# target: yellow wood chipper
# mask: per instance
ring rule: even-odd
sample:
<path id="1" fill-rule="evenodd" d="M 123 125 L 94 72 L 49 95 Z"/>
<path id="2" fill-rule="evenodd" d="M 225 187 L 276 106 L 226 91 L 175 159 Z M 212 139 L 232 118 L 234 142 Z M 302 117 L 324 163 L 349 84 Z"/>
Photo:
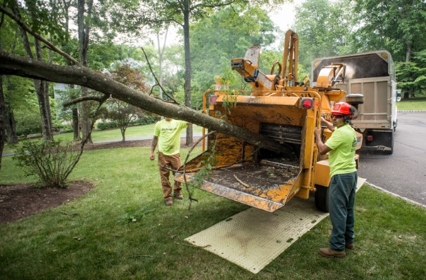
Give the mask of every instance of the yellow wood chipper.
<path id="1" fill-rule="evenodd" d="M 319 157 L 314 137 L 314 129 L 321 126 L 321 115 L 330 121 L 331 105 L 345 97 L 345 92 L 335 87 L 336 83 L 342 82 L 345 74 L 345 65 L 341 64 L 328 65 L 320 71 L 315 88 L 311 87 L 307 78 L 299 83 L 297 75 L 298 53 L 298 35 L 291 30 L 287 30 L 285 38 L 282 63 L 275 63 L 272 67 L 270 74 L 265 74 L 259 71 L 258 64 L 260 52 L 260 47 L 250 47 L 244 58 L 231 59 L 232 69 L 237 71 L 252 86 L 252 90 L 233 92 L 225 90 L 219 78 L 216 82 L 216 90 L 206 92 L 204 96 L 204 111 L 212 117 L 223 119 L 232 124 L 275 140 L 282 145 L 284 152 L 278 153 L 258 147 L 222 133 L 209 133 L 202 144 L 205 151 L 180 168 L 178 181 L 189 182 L 201 168 L 208 165 L 211 170 L 199 187 L 204 190 L 266 211 L 273 212 L 282 207 L 295 195 L 308 200 L 311 192 L 315 192 L 315 204 L 319 210 L 328 211 L 327 195 L 330 178 L 327 156 Z M 331 131 L 323 129 L 324 141 L 330 137 Z"/>

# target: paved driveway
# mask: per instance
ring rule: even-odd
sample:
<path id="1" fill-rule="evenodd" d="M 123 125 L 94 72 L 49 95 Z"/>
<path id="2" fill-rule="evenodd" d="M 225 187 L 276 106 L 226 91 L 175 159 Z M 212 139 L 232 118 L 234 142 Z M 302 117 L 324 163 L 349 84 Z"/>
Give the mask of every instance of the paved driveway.
<path id="1" fill-rule="evenodd" d="M 398 126 L 395 133 L 394 152 L 392 155 L 371 154 L 361 154 L 359 176 L 367 179 L 367 181 L 386 190 L 424 205 L 426 206 L 426 112 L 416 113 L 410 113 L 398 112 Z"/>

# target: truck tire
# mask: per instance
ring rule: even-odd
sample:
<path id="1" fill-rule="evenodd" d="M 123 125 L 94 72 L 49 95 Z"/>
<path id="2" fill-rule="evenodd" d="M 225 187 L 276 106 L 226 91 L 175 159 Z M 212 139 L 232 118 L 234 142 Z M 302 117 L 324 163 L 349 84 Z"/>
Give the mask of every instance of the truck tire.
<path id="1" fill-rule="evenodd" d="M 329 201 L 328 196 L 329 188 L 324 186 L 316 185 L 315 198 L 315 204 L 317 209 L 323 212 L 329 213 Z"/>
<path id="2" fill-rule="evenodd" d="M 393 154 L 394 146 L 394 133 L 393 131 L 389 133 L 389 142 L 390 150 L 383 151 L 385 152 L 383 153 L 389 155 Z"/>

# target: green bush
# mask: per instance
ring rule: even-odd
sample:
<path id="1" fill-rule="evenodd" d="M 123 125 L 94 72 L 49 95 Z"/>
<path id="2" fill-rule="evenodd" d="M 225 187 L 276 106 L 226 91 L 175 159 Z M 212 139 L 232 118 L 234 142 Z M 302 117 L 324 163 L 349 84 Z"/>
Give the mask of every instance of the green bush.
<path id="1" fill-rule="evenodd" d="M 137 120 L 131 122 L 131 124 L 136 126 L 137 125 L 145 125 L 154 123 L 161 119 L 157 116 L 146 116 L 142 118 L 138 118 Z"/>
<path id="2" fill-rule="evenodd" d="M 42 129 L 41 124 L 40 117 L 38 117 L 34 118 L 33 116 L 29 115 L 23 115 L 25 116 L 21 116 L 17 122 L 16 127 L 16 131 L 17 135 L 26 135 L 33 134 L 42 133 Z"/>
<path id="3" fill-rule="evenodd" d="M 79 160 L 81 153 L 75 150 L 70 142 L 62 146 L 60 141 L 24 141 L 21 147 L 17 148 L 13 157 L 13 161 L 17 161 L 16 165 L 23 168 L 26 176 L 37 176 L 37 187 L 54 187 L 65 188 L 67 187 L 66 180 Z"/>
<path id="4" fill-rule="evenodd" d="M 118 128 L 118 126 L 117 122 L 115 122 L 111 121 L 113 122 L 101 122 L 97 123 L 96 127 L 97 129 L 103 131 L 101 130 L 113 129 Z"/>

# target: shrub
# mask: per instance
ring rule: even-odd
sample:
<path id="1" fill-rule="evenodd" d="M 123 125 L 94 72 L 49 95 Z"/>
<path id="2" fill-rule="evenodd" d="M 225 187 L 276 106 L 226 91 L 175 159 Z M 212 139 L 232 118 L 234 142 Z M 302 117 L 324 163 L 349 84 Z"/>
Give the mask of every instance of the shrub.
<path id="1" fill-rule="evenodd" d="M 118 128 L 118 126 L 117 122 L 111 121 L 107 122 L 101 122 L 97 123 L 96 127 L 97 129 L 102 131 L 103 130 L 114 129 Z"/>
<path id="2" fill-rule="evenodd" d="M 26 176 L 36 176 L 38 180 L 37 185 L 39 187 L 52 187 L 67 188 L 66 180 L 79 160 L 81 153 L 75 150 L 71 142 L 70 142 L 62 146 L 60 141 L 24 141 L 22 146 L 16 150 L 12 160 L 17 161 L 16 165 L 23 168 Z"/>
<path id="3" fill-rule="evenodd" d="M 39 116 L 38 118 L 34 118 L 34 117 L 30 115 L 31 116 L 24 115 L 19 118 L 16 125 L 16 131 L 17 135 L 25 135 L 41 133 L 42 131 L 41 122 Z"/>

